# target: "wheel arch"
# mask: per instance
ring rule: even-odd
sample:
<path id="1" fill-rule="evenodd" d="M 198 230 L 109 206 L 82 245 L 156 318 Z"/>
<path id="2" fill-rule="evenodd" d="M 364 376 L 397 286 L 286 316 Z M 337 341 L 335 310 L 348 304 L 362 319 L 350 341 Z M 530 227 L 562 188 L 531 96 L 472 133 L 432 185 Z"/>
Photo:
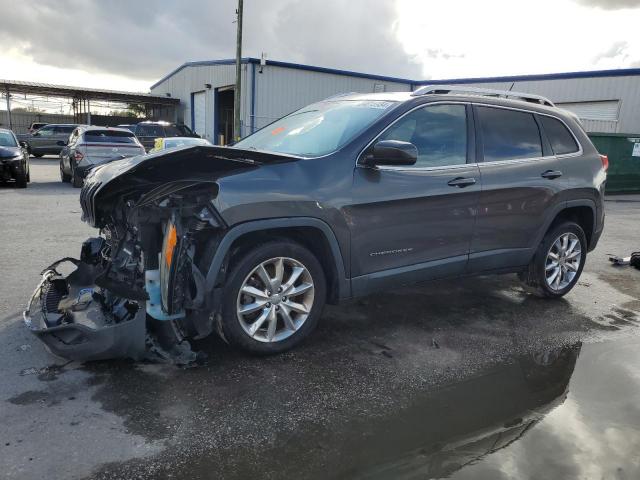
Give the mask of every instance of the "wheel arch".
<path id="1" fill-rule="evenodd" d="M 224 270 L 231 254 L 239 249 L 248 247 L 267 238 L 286 238 L 293 239 L 307 248 L 315 254 L 323 267 L 328 284 L 327 286 L 328 300 L 331 304 L 351 296 L 350 282 L 347 277 L 342 254 L 336 237 L 330 226 L 323 221 L 313 217 L 288 217 L 247 222 L 233 227 L 227 231 L 218 244 L 216 251 L 208 266 L 205 285 L 207 292 L 212 292 L 217 287 L 220 275 Z"/>
<path id="2" fill-rule="evenodd" d="M 563 221 L 572 220 L 579 225 L 583 230 L 585 234 L 589 251 L 593 249 L 593 241 L 597 239 L 595 234 L 596 224 L 596 205 L 594 201 L 587 199 L 582 200 L 571 200 L 558 205 L 550 214 L 547 221 L 538 236 L 536 244 L 537 246 L 547 232 L 556 225 Z"/>

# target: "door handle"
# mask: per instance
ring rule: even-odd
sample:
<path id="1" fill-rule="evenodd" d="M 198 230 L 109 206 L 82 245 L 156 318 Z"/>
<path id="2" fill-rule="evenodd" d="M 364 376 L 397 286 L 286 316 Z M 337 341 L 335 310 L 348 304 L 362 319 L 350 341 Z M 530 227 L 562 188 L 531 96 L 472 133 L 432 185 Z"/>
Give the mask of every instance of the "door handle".
<path id="1" fill-rule="evenodd" d="M 476 179 L 472 177 L 458 177 L 449 181 L 448 184 L 449 186 L 462 188 L 473 185 L 476 183 Z"/>
<path id="2" fill-rule="evenodd" d="M 561 177 L 564 174 L 560 171 L 552 170 L 547 170 L 541 174 L 541 177 L 548 179 L 553 179 Z"/>

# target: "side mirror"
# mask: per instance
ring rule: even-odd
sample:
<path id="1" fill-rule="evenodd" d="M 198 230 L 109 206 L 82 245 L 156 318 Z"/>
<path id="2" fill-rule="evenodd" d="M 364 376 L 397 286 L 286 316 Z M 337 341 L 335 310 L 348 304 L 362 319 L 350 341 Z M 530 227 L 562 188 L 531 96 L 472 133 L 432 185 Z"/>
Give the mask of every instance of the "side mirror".
<path id="1" fill-rule="evenodd" d="M 26 141 L 19 141 L 20 146 L 23 148 L 27 149 L 28 147 L 28 145 Z"/>
<path id="2" fill-rule="evenodd" d="M 32 135 L 33 137 L 37 137 L 40 136 L 40 133 L 36 131 L 36 133 L 35 131 Z"/>
<path id="3" fill-rule="evenodd" d="M 417 162 L 418 152 L 416 146 L 409 142 L 393 140 L 382 140 L 373 145 L 373 146 L 366 155 L 363 163 L 370 166 L 374 165 L 407 166 L 413 165 Z"/>
<path id="4" fill-rule="evenodd" d="M 60 140 L 56 142 L 58 146 L 62 146 L 62 147 L 66 146 L 68 142 Z"/>

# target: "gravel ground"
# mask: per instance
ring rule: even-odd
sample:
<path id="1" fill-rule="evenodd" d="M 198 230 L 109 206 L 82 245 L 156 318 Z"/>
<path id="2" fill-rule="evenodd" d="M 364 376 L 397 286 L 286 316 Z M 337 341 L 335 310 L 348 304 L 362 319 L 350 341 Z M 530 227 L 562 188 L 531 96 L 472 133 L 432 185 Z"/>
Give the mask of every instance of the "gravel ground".
<path id="1" fill-rule="evenodd" d="M 605 254 L 639 250 L 640 196 L 613 197 L 607 201 L 607 227 L 597 249 L 590 254 L 579 285 L 561 301 L 542 301 L 524 293 L 514 275 L 461 279 L 376 295 L 335 307 L 327 307 L 317 332 L 302 347 L 281 356 L 257 359 L 232 350 L 215 337 L 196 345 L 210 356 L 207 366 L 185 369 L 164 365 L 115 361 L 86 364 L 68 363 L 50 356 L 22 325 L 20 313 L 44 266 L 63 256 L 78 256 L 81 241 L 95 232 L 80 221 L 78 190 L 60 182 L 56 158 L 32 160 L 32 182 L 26 190 L 0 185 L 0 257 L 3 273 L 0 282 L 0 469 L 3 478 L 350 478 L 355 477 L 404 478 L 458 475 L 473 478 L 509 478 L 523 447 L 553 431 L 566 449 L 577 438 L 599 446 L 612 444 L 606 428 L 615 430 L 636 455 L 613 463 L 564 455 L 559 462 L 560 449 L 541 451 L 536 475 L 545 470 L 548 479 L 584 475 L 583 466 L 597 467 L 599 478 L 639 478 L 640 414 L 636 402 L 622 403 L 627 398 L 640 398 L 639 373 L 640 270 L 610 267 Z M 616 416 L 603 407 L 597 430 L 593 419 L 579 417 L 585 435 L 567 438 L 564 426 L 575 410 L 591 408 L 597 401 L 616 406 Z M 511 438 L 528 421 L 515 438 L 498 449 L 495 435 Z M 597 393 L 587 388 L 595 383 L 603 386 Z M 493 447 L 481 447 L 483 439 L 491 439 Z M 521 468 L 518 477 L 531 475 Z"/>

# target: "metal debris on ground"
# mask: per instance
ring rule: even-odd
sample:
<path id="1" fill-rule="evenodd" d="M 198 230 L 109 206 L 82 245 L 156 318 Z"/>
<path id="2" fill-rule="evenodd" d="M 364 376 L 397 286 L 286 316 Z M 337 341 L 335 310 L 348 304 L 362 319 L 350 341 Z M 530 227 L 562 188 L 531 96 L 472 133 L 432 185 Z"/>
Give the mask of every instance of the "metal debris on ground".
<path id="1" fill-rule="evenodd" d="M 640 251 L 636 252 L 632 252 L 630 256 L 626 257 L 620 257 L 615 255 L 609 254 L 609 260 L 616 266 L 625 266 L 629 265 L 633 266 L 638 269 L 640 269 Z"/>

